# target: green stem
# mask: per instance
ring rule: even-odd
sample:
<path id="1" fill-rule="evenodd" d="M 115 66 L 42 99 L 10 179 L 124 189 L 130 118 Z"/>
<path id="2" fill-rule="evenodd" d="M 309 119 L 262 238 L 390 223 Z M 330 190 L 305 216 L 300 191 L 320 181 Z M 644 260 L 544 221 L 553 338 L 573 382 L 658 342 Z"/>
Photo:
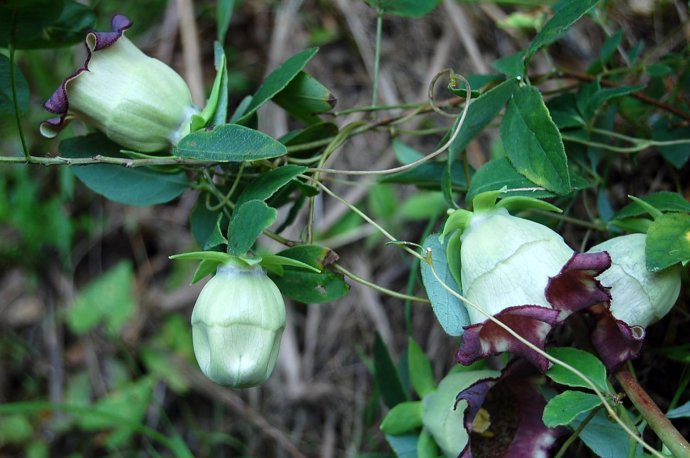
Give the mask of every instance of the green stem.
<path id="1" fill-rule="evenodd" d="M 375 51 L 374 72 L 373 78 L 372 101 L 372 107 L 376 106 L 378 96 L 380 56 L 381 44 L 382 30 L 383 14 L 382 10 L 378 9 L 377 12 L 376 35 Z"/>
<path id="2" fill-rule="evenodd" d="M 632 137 L 622 136 L 635 144 L 633 146 L 625 147 L 619 147 L 600 142 L 592 141 L 574 136 L 566 135 L 562 135 L 563 140 L 568 141 L 619 153 L 633 153 L 638 152 L 650 147 L 657 146 L 669 146 L 686 144 L 690 144 L 690 140 L 685 139 L 666 141 L 658 141 L 646 139 L 637 139 Z M 614 134 L 605 130 L 604 132 L 613 137 L 621 137 L 621 134 Z"/>
<path id="3" fill-rule="evenodd" d="M 409 301 L 413 301 L 421 303 L 430 304 L 429 300 L 425 298 L 401 293 L 383 287 L 356 275 L 343 267 L 337 263 L 332 266 L 341 273 L 356 282 L 362 284 L 382 293 L 395 298 Z"/>
<path id="4" fill-rule="evenodd" d="M 616 372 L 615 376 L 623 389 L 642 416 L 663 443 L 672 453 L 677 458 L 690 458 L 690 444 L 673 425 L 638 382 L 632 373 L 627 369 L 623 368 Z"/>
<path id="5" fill-rule="evenodd" d="M 553 458 L 562 458 L 565 454 L 569 448 L 579 436 L 584 429 L 594 417 L 603 407 L 603 405 L 601 405 L 591 411 L 588 415 L 580 424 L 570 437 L 565 441 L 557 453 Z"/>

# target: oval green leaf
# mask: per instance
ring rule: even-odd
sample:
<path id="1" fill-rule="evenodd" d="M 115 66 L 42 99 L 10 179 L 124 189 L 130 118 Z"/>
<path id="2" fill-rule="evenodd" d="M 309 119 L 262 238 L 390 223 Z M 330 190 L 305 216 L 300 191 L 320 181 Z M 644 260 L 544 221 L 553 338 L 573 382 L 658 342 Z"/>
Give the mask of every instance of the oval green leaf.
<path id="1" fill-rule="evenodd" d="M 129 205 L 146 206 L 169 202 L 183 193 L 189 187 L 189 182 L 185 173 L 180 171 L 172 173 L 161 172 L 145 167 L 127 167 L 110 164 L 95 164 L 69 167 L 71 171 L 91 190 L 111 200 Z M 126 157 L 119 152 L 120 146 L 107 139 L 103 134 L 97 133 L 85 136 L 70 138 L 62 141 L 59 146 L 60 155 L 69 158 L 86 158 L 98 155 L 122 158 Z"/>
<path id="2" fill-rule="evenodd" d="M 208 131 L 198 131 L 185 136 L 174 149 L 174 154 L 179 157 L 202 160 L 224 162 L 231 162 L 254 161 L 282 156 L 287 153 L 286 147 L 275 139 L 259 131 L 235 124 L 225 124 Z"/>
<path id="3" fill-rule="evenodd" d="M 531 86 L 525 86 L 518 89 L 509 103 L 500 128 L 500 133 L 508 159 L 518 172 L 533 182 L 549 190 L 561 195 L 568 194 L 572 189 L 566 156 L 560 132 L 553 121 L 538 89 Z"/>

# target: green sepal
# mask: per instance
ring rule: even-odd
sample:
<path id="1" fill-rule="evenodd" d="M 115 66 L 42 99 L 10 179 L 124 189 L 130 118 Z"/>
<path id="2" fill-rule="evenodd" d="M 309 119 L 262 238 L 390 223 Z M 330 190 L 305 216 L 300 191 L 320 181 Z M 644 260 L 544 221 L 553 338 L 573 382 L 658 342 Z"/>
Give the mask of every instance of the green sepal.
<path id="1" fill-rule="evenodd" d="M 505 186 L 499 190 L 486 191 L 479 194 L 473 199 L 472 204 L 474 211 L 486 211 L 495 208 L 498 197 L 508 189 Z"/>
<path id="2" fill-rule="evenodd" d="M 509 197 L 503 198 L 495 205 L 496 208 L 504 208 L 509 211 L 516 211 L 528 209 L 536 209 L 554 212 L 558 213 L 562 213 L 562 210 L 558 207 L 548 202 L 536 198 L 524 196 L 513 196 Z"/>
<path id="3" fill-rule="evenodd" d="M 283 256 L 277 255 L 264 255 L 260 261 L 261 266 L 277 275 L 282 276 L 283 272 L 282 266 L 288 266 L 300 268 L 312 271 L 316 273 L 322 273 L 319 269 L 301 261 Z"/>
<path id="4" fill-rule="evenodd" d="M 227 73 L 226 58 L 223 53 L 220 57 L 220 61 L 212 89 L 205 107 L 200 113 L 192 116 L 191 123 L 190 132 L 194 132 L 199 130 L 206 126 L 213 119 L 219 104 L 219 99 L 222 93 L 221 89 L 222 82 L 227 80 Z"/>
<path id="5" fill-rule="evenodd" d="M 613 220 L 608 223 L 608 226 L 611 227 L 634 233 L 647 233 L 649 228 L 653 221 L 647 218 L 624 218 L 626 219 Z"/>
<path id="6" fill-rule="evenodd" d="M 195 272 L 191 282 L 193 284 L 199 281 L 208 275 L 214 273 L 218 266 L 223 264 L 232 263 L 243 268 L 248 268 L 261 263 L 262 259 L 258 257 L 234 256 L 226 253 L 214 251 L 202 251 L 198 252 L 192 252 L 177 254 L 168 257 L 172 260 L 199 260 L 201 261 Z"/>
<path id="7" fill-rule="evenodd" d="M 387 434 L 398 435 L 402 434 L 422 426 L 423 408 L 421 401 L 409 401 L 403 402 L 396 405 L 391 409 L 383 420 L 380 426 L 381 431 Z"/>
<path id="8" fill-rule="evenodd" d="M 473 213 L 467 210 L 463 209 L 456 209 L 449 214 L 448 218 L 445 223 L 443 231 L 439 239 L 443 244 L 445 236 L 457 230 L 463 232 L 466 228 Z"/>
<path id="9" fill-rule="evenodd" d="M 448 268 L 457 285 L 462 285 L 461 278 L 461 257 L 462 231 L 456 231 L 449 237 L 446 248 L 446 255 Z"/>
<path id="10" fill-rule="evenodd" d="M 628 199 L 629 198 L 640 206 L 656 220 L 658 218 L 664 214 L 655 207 L 643 200 L 631 195 L 628 195 Z"/>
<path id="11" fill-rule="evenodd" d="M 438 447 L 435 442 L 433 438 L 427 429 L 423 427 L 423 429 L 419 436 L 417 444 L 417 458 L 436 458 L 439 456 L 439 452 Z"/>

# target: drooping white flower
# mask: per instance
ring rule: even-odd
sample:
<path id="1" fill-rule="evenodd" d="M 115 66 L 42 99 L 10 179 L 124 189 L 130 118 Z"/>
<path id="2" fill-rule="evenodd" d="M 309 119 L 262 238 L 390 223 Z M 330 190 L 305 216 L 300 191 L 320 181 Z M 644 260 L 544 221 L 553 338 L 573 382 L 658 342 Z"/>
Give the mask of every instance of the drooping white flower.
<path id="1" fill-rule="evenodd" d="M 671 310 L 679 295 L 681 286 L 680 263 L 658 272 L 651 272 L 646 268 L 645 255 L 646 234 L 632 234 L 613 238 L 591 248 L 588 252 L 592 253 L 606 251 L 611 257 L 612 266 L 598 277 L 603 285 L 610 288 L 612 297 L 610 310 L 615 318 L 624 322 L 630 326 L 638 326 L 645 327 L 652 323 L 661 319 Z"/>
<path id="2" fill-rule="evenodd" d="M 147 56 L 125 37 L 124 33 L 132 24 L 126 16 L 116 15 L 112 20 L 112 32 L 92 32 L 87 35 L 85 42 L 88 54 L 84 66 L 67 78 L 44 105 L 45 109 L 59 116 L 42 123 L 40 129 L 43 135 L 50 138 L 55 137 L 70 120 L 76 118 L 92 125 L 118 144 L 135 151 L 148 152 L 158 151 L 174 145 L 190 131 L 190 119 L 198 110 L 193 106 L 190 90 L 180 75 L 161 61 Z"/>
<path id="3" fill-rule="evenodd" d="M 547 227 L 532 221 L 510 215 L 507 210 L 499 208 L 488 212 L 475 213 L 462 236 L 461 261 L 462 292 L 467 299 L 483 308 L 490 314 L 494 315 L 509 307 L 521 305 L 535 305 L 552 308 L 545 296 L 545 291 L 549 278 L 557 275 L 573 254 L 573 250 L 568 246 L 560 235 Z M 487 320 L 485 316 L 472 307 L 468 307 L 468 311 L 472 324 Z"/>
<path id="4" fill-rule="evenodd" d="M 278 354 L 286 317 L 285 305 L 279 289 L 260 267 L 243 267 L 228 263 L 218 268 L 216 275 L 206 284 L 198 298 L 192 314 L 193 343 L 195 355 L 202 371 L 207 377 L 217 383 L 238 388 L 244 388 L 258 385 L 266 381 L 273 371 Z"/>

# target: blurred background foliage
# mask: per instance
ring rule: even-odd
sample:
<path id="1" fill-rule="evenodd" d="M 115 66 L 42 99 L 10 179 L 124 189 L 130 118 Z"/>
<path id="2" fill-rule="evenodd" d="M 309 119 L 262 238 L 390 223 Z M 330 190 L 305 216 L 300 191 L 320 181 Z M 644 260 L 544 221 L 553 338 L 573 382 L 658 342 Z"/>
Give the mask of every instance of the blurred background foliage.
<path id="1" fill-rule="evenodd" d="M 217 387 L 199 374 L 192 352 L 189 317 L 201 285 L 188 286 L 194 266 L 168 262 L 168 255 L 196 248 L 188 224 L 197 197 L 193 191 L 168 204 L 146 209 L 115 204 L 85 189 L 67 167 L 0 166 L 0 404 L 0 455 L 38 458 L 52 456 L 320 456 L 381 457 L 393 455 L 378 427 L 385 410 L 380 398 L 398 388 L 409 391 L 409 380 L 372 376 L 374 359 L 406 362 L 407 334 L 413 335 L 430 358 L 438 381 L 453 365 L 457 342 L 443 333 L 428 306 L 407 303 L 359 286 L 338 303 L 315 305 L 292 304 L 277 371 L 265 386 L 239 392 Z M 257 88 L 263 77 L 285 58 L 311 45 L 322 47 L 309 70 L 338 96 L 340 110 L 370 102 L 376 14 L 360 0 L 225 0 L 234 6 L 224 48 L 229 62 L 230 111 Z M 542 22 L 550 1 L 444 1 L 436 11 L 420 19 L 388 17 L 383 25 L 381 98 L 387 105 L 424 101 L 430 78 L 447 65 L 462 73 L 490 73 L 489 62 L 523 48 Z M 690 37 L 687 3 L 676 1 L 604 1 L 608 15 L 585 19 L 535 65 L 539 72 L 554 62 L 582 72 L 608 68 L 621 41 L 641 58 L 633 76 L 645 80 L 647 96 L 689 103 L 687 41 Z M 127 35 L 143 49 L 183 72 L 184 62 L 179 30 L 182 20 L 195 22 L 200 44 L 204 94 L 213 82 L 213 41 L 217 35 L 218 5 L 212 1 L 194 1 L 194 17 L 181 17 L 174 0 L 100 0 L 76 7 L 91 10 L 81 21 L 52 31 L 69 37 L 69 28 L 106 30 L 114 12 L 125 13 L 136 24 Z M 383 246 L 382 239 L 355 215 L 332 203 L 321 208 L 317 240 L 336 251 L 354 273 L 393 290 L 421 293 L 416 264 L 395 249 Z M 671 189 L 688 195 L 688 147 L 677 151 L 662 150 L 608 161 L 598 191 L 585 196 L 574 211 L 602 226 L 626 203 L 626 195 Z M 422 240 L 447 208 L 441 192 L 362 180 L 357 187 L 341 182 L 346 197 L 403 240 Z M 55 154 L 58 143 L 40 138 L 37 125 L 48 116 L 39 106 L 84 57 L 82 45 L 42 49 L 18 49 L 15 57 L 30 89 L 21 121 L 32 154 Z M 659 399 L 679 403 L 690 378 L 687 337 L 681 332 L 689 319 L 683 295 L 678 311 L 660 331 L 651 330 L 649 350 L 640 358 L 643 376 L 654 373 L 650 391 Z M 386 132 L 353 139 L 340 168 L 384 168 L 416 151 L 393 146 Z M 602 116 L 612 129 L 618 116 L 645 132 L 648 104 L 627 97 Z M 450 123 L 426 118 L 415 125 L 408 142 L 420 150 L 431 150 Z M 475 166 L 503 153 L 495 128 L 468 146 L 468 161 Z M 19 155 L 22 148 L 14 119 L 0 109 L 0 149 L 4 155 Z M 277 137 L 297 125 L 272 106 L 262 113 L 262 129 Z M 651 129 L 660 138 L 687 136 L 687 122 L 681 131 L 662 114 Z M 563 219 L 559 230 L 570 240 L 580 240 L 587 229 Z M 604 161 L 601 151 L 582 149 L 584 167 Z M 87 133 L 84 125 L 73 123 L 62 138 Z M 49 17 L 51 1 L 44 1 L 36 18 Z M 72 43 L 81 42 L 82 32 L 70 37 Z M 582 447 L 571 456 L 590 456 Z M 681 427 L 690 430 L 687 420 L 679 420 Z M 341 115 L 350 121 L 359 114 Z"/>

